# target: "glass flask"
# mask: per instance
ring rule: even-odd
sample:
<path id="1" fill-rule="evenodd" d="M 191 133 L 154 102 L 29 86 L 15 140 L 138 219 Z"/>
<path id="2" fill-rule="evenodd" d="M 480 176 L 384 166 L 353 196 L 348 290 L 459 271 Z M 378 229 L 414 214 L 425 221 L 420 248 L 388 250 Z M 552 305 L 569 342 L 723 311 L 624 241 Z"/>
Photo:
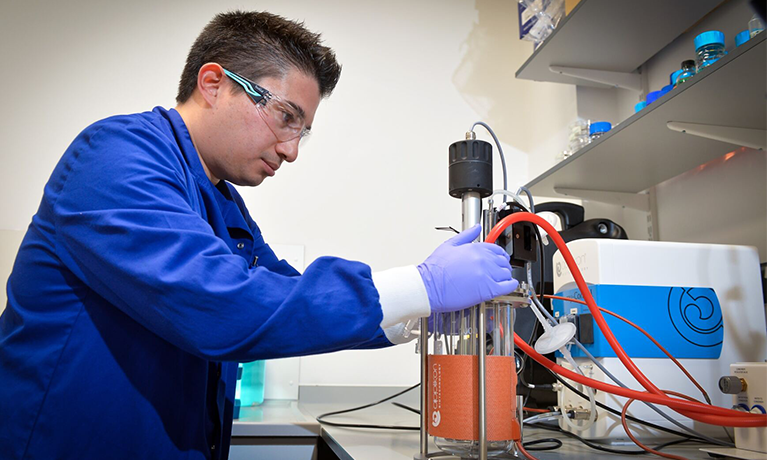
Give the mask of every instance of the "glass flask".
<path id="1" fill-rule="evenodd" d="M 486 415 L 487 456 L 491 458 L 510 452 L 514 446 L 514 439 L 519 439 L 519 425 L 516 415 L 516 379 L 513 336 L 514 316 L 513 302 L 491 301 L 459 312 L 433 314 L 430 321 L 433 354 L 428 357 L 429 368 L 429 434 L 433 436 L 435 444 L 444 452 L 464 458 L 479 458 L 480 447 L 479 438 L 478 360 L 481 347 L 485 347 Z M 481 338 L 480 317 L 481 308 L 485 309 L 485 335 Z"/>

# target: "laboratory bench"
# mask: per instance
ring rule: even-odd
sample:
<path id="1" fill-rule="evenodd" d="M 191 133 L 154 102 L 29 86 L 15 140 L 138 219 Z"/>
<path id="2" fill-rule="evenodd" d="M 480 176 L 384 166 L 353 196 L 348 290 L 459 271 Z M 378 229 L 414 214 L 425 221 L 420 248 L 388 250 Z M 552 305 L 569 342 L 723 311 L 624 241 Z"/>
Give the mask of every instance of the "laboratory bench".
<path id="1" fill-rule="evenodd" d="M 230 459 L 235 460 L 268 459 L 273 460 L 411 460 L 419 450 L 419 431 L 381 430 L 322 426 L 315 420 L 318 415 L 359 405 L 359 401 L 345 402 L 309 402 L 268 400 L 259 406 L 242 408 L 240 418 L 234 421 Z M 550 451 L 533 451 L 529 453 L 541 460 L 565 459 L 582 460 L 594 459 L 603 460 L 637 457 L 633 455 L 620 455 L 597 451 L 561 434 L 541 429 L 525 428 L 524 435 L 526 441 L 544 438 L 558 438 L 564 443 L 559 449 Z M 331 420 L 339 423 L 362 424 L 380 424 L 400 426 L 419 426 L 419 417 L 415 414 L 388 403 L 355 412 L 334 416 Z M 689 459 L 710 459 L 709 455 L 699 450 L 703 444 L 690 443 L 666 448 L 663 452 L 677 454 Z M 609 446 L 618 449 L 639 450 L 633 443 L 619 446 Z M 430 441 L 430 452 L 438 452 L 436 446 Z M 373 395 L 367 402 L 379 401 L 378 395 Z M 403 403 L 417 408 L 412 399 Z M 645 458 L 654 458 L 648 453 Z"/>

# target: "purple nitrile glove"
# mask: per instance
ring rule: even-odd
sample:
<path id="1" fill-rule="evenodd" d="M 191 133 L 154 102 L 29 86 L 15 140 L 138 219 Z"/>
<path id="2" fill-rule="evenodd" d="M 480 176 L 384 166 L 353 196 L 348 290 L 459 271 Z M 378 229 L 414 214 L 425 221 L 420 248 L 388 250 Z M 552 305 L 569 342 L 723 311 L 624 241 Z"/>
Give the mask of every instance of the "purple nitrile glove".
<path id="1" fill-rule="evenodd" d="M 448 312 L 461 310 L 515 290 L 518 286 L 518 282 L 512 278 L 509 257 L 501 247 L 494 244 L 484 243 L 471 243 L 480 235 L 481 227 L 477 225 L 460 233 L 442 244 L 421 264 L 417 266 L 425 286 L 432 312 Z"/>

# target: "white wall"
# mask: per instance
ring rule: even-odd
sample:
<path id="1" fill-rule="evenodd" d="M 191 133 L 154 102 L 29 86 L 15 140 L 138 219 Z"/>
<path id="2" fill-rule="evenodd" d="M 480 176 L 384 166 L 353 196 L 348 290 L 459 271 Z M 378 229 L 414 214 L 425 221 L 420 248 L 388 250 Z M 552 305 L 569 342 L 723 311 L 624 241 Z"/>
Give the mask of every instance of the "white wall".
<path id="1" fill-rule="evenodd" d="M 515 81 L 513 74 L 532 51 L 532 45 L 518 40 L 516 4 L 507 0 L 340 1 L 166 1 L 101 2 L 94 1 L 4 1 L 0 7 L 0 54 L 5 66 L 0 78 L 5 97 L 0 130 L 0 167 L 5 179 L 0 185 L 0 229 L 24 230 L 38 205 L 45 182 L 69 142 L 87 125 L 109 115 L 149 110 L 156 105 L 173 106 L 177 82 L 187 52 L 197 34 L 215 13 L 233 8 L 262 9 L 305 21 L 308 28 L 322 32 L 327 44 L 335 49 L 344 69 L 336 94 L 320 105 L 311 139 L 296 163 L 280 169 L 279 175 L 256 188 L 241 190 L 250 209 L 270 243 L 305 246 L 307 264 L 320 255 L 335 255 L 367 262 L 376 270 L 420 262 L 448 235 L 434 231 L 434 226 L 460 225 L 460 204 L 447 195 L 447 145 L 461 139 L 472 122 L 481 119 L 494 126 L 505 147 L 510 167 L 510 187 L 516 187 L 549 166 L 566 142 L 565 127 L 575 116 L 575 90 L 571 86 Z M 410 384 L 418 380 L 417 358 L 411 345 L 376 351 L 354 351 L 301 359 L 301 384 Z M 500 184 L 500 168 L 496 168 L 496 182 Z M 479 130 L 480 138 L 491 139 Z"/>
<path id="2" fill-rule="evenodd" d="M 0 290 L 0 315 L 6 307 L 6 298 L 5 283 L 12 269 L 14 260 L 24 234 L 22 231 L 0 229 L 0 282 L 2 286 Z"/>

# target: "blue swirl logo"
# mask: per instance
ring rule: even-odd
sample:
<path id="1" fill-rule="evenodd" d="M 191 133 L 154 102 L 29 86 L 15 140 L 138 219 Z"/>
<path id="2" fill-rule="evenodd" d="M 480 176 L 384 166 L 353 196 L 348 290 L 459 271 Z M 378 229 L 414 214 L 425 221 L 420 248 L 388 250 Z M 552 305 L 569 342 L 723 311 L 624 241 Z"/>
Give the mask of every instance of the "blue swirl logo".
<path id="1" fill-rule="evenodd" d="M 668 312 L 672 324 L 681 337 L 693 345 L 700 347 L 715 347 L 721 345 L 723 341 L 723 321 L 721 309 L 714 290 L 710 288 L 683 288 L 675 287 L 670 289 L 668 300 Z"/>

